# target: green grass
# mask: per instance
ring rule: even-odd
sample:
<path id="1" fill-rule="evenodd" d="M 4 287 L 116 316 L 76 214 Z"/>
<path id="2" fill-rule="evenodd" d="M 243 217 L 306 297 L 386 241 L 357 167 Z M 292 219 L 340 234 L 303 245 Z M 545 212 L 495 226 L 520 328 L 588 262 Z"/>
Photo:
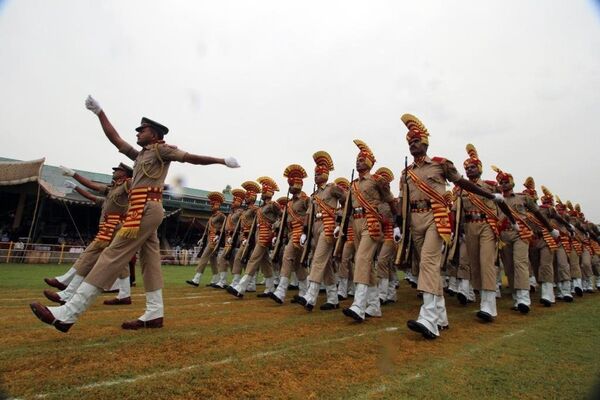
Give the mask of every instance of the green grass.
<path id="1" fill-rule="evenodd" d="M 69 265 L 0 265 L 0 392 L 22 399 L 176 399 L 204 398 L 293 399 L 470 399 L 475 398 L 508 399 L 579 399 L 587 397 L 600 372 L 600 294 L 587 295 L 571 304 L 560 303 L 550 308 L 539 307 L 535 296 L 533 311 L 526 316 L 510 311 L 511 302 L 506 293 L 498 304 L 500 314 L 496 322 L 486 325 L 475 321 L 475 305 L 463 307 L 451 296 L 446 299 L 451 327 L 438 340 L 430 342 L 407 330 L 405 324 L 407 319 L 416 317 L 420 303 L 412 289 L 403 284 L 399 293 L 400 303 L 383 308 L 384 317 L 359 324 L 352 323 L 338 311 L 308 313 L 290 303 L 280 306 L 249 294 L 240 302 L 222 291 L 201 287 L 196 289 L 184 283 L 193 276 L 195 267 L 165 266 L 165 328 L 145 331 L 123 331 L 119 327 L 122 320 L 134 318 L 144 312 L 142 278 L 138 271 L 138 287 L 133 288 L 133 306 L 105 307 L 99 301 L 113 295 L 103 295 L 67 334 L 62 334 L 36 320 L 26 304 L 34 300 L 49 304 L 42 296 L 43 278 L 63 274 Z M 208 269 L 202 283 L 209 282 L 211 274 Z"/>

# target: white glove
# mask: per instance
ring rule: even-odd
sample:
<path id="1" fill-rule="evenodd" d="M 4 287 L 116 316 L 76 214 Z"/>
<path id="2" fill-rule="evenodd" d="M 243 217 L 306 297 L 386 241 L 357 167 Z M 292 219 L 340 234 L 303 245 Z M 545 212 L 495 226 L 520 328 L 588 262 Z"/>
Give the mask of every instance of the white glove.
<path id="1" fill-rule="evenodd" d="M 551 234 L 551 236 L 555 239 L 559 237 L 560 236 L 560 232 L 556 229 L 554 229 L 550 232 Z"/>
<path id="2" fill-rule="evenodd" d="M 305 244 L 307 239 L 307 235 L 303 233 L 300 238 L 300 243 L 303 247 L 304 245 Z"/>
<path id="3" fill-rule="evenodd" d="M 67 167 L 61 165 L 58 167 L 62 170 L 62 174 L 66 176 L 70 176 L 70 177 L 74 176 L 75 172 L 75 171 Z"/>
<path id="4" fill-rule="evenodd" d="M 396 243 L 400 242 L 400 241 L 402 237 L 401 232 L 399 227 L 395 227 L 393 231 L 393 236 L 394 240 Z"/>
<path id="5" fill-rule="evenodd" d="M 64 183 L 64 187 L 72 189 L 76 188 L 77 186 L 74 182 L 67 180 Z"/>
<path id="6" fill-rule="evenodd" d="M 492 199 L 495 203 L 499 204 L 504 203 L 504 199 L 503 195 L 498 193 L 494 193 L 494 199 Z"/>
<path id="7" fill-rule="evenodd" d="M 94 114 L 98 115 L 102 110 L 102 109 L 99 103 L 90 95 L 88 95 L 85 102 L 86 108 L 93 112 Z"/>
<path id="8" fill-rule="evenodd" d="M 275 244 L 277 240 L 277 237 L 273 237 L 272 240 L 272 245 L 276 245 Z"/>
<path id="9" fill-rule="evenodd" d="M 575 226 L 571 224 L 569 224 L 570 227 L 573 232 L 575 230 Z"/>
<path id="10" fill-rule="evenodd" d="M 217 243 L 219 240 L 220 236 L 215 236 L 213 240 L 214 243 Z"/>
<path id="11" fill-rule="evenodd" d="M 515 231 L 519 231 L 520 228 L 518 222 L 515 222 L 512 226 Z"/>
<path id="12" fill-rule="evenodd" d="M 232 243 L 232 237 L 228 237 L 230 238 L 227 238 L 226 243 L 227 241 L 227 244 L 231 245 Z"/>
<path id="13" fill-rule="evenodd" d="M 247 241 L 247 239 L 244 239 L 241 244 L 242 246 L 245 245 L 246 245 Z"/>
<path id="14" fill-rule="evenodd" d="M 240 165 L 236 159 L 237 158 L 231 157 L 226 157 L 225 159 L 224 157 L 225 164 L 227 167 L 232 168 L 239 168 L 240 166 Z"/>
<path id="15" fill-rule="evenodd" d="M 338 227 L 337 225 L 336 228 L 334 230 L 333 235 L 335 238 L 339 237 L 340 229 L 339 225 Z"/>

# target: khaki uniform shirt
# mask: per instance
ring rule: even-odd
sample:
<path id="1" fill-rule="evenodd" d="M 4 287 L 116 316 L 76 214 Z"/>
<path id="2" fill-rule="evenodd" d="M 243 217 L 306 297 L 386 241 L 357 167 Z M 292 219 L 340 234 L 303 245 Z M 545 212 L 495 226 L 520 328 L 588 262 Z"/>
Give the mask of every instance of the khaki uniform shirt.
<path id="1" fill-rule="evenodd" d="M 463 178 L 458 172 L 456 168 L 452 162 L 448 160 L 440 158 L 435 158 L 435 161 L 425 155 L 423 164 L 420 166 L 413 162 L 410 167 L 415 174 L 438 193 L 443 196 L 446 191 L 446 181 L 455 182 Z M 406 175 L 408 178 L 408 185 L 410 197 L 410 201 L 430 200 L 429 196 L 420 190 L 416 183 Z M 403 171 L 400 183 L 401 187 L 404 182 L 405 176 Z"/>
<path id="2" fill-rule="evenodd" d="M 363 176 L 358 178 L 358 184 L 361 194 L 370 205 L 377 210 L 381 203 L 391 203 L 395 200 L 390 190 L 389 185 L 383 182 L 379 182 L 374 179 L 370 173 L 365 173 Z M 352 204 L 353 208 L 361 208 L 362 206 L 354 194 L 352 197 Z"/>
<path id="3" fill-rule="evenodd" d="M 162 143 L 158 143 L 145 146 L 139 151 L 134 149 L 131 145 L 127 144 L 118 150 L 134 161 L 132 182 L 131 187 L 133 189 L 141 187 L 158 187 L 162 189 L 171 161 L 175 161 L 184 162 L 184 158 L 187 153 L 173 146 Z"/>

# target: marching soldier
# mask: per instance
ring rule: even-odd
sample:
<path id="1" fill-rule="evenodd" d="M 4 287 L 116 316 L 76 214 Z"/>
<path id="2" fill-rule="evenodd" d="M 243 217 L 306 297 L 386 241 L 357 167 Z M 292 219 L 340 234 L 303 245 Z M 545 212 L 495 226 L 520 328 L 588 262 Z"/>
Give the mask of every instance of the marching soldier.
<path id="1" fill-rule="evenodd" d="M 495 264 L 499 237 L 498 224 L 498 211 L 496 205 L 491 199 L 461 190 L 463 216 L 465 236 L 464 240 L 470 271 L 471 281 L 475 290 L 480 290 L 480 310 L 477 314 L 478 318 L 486 322 L 492 322 L 497 315 L 496 300 L 496 284 L 497 268 Z M 469 156 L 463 164 L 467 177 L 472 183 L 491 193 L 498 192 L 496 181 L 485 181 L 481 179 L 483 168 L 476 149 L 472 144 L 467 144 L 466 149 Z M 462 247 L 460 257 L 463 256 Z"/>
<path id="2" fill-rule="evenodd" d="M 417 289 L 423 293 L 423 303 L 417 320 L 409 320 L 407 324 L 408 328 L 423 335 L 426 339 L 434 339 L 439 336 L 439 328 L 447 324 L 447 317 L 440 271 L 442 260 L 442 244 L 450 245 L 451 229 L 448 204 L 444 194 L 447 180 L 465 190 L 499 203 L 503 202 L 501 195 L 492 193 L 461 177 L 452 162 L 444 158 L 438 157 L 430 158 L 427 154 L 430 134 L 420 120 L 409 114 L 404 114 L 401 119 L 409 130 L 406 136 L 410 152 L 414 159 L 413 163 L 403 172 L 402 181 L 407 180 L 408 192 L 401 195 L 408 196 L 410 210 L 402 210 L 402 218 L 409 218 L 414 250 L 420 262 Z"/>
<path id="3" fill-rule="evenodd" d="M 351 284 L 353 277 L 353 260 L 355 252 L 354 239 L 354 232 L 351 224 L 349 223 L 347 232 L 346 241 L 343 248 L 341 258 L 339 261 L 338 278 L 339 278 L 337 295 L 338 293 L 338 300 L 345 300 L 348 298 L 349 290 L 349 281 Z M 334 180 L 334 183 L 346 194 L 350 187 L 350 182 L 345 178 L 341 177 Z"/>
<path id="4" fill-rule="evenodd" d="M 202 275 L 207 265 L 210 263 L 213 277 L 217 276 L 217 260 L 218 252 L 216 251 L 217 247 L 226 217 L 224 213 L 219 210 L 224 201 L 224 197 L 222 193 L 216 192 L 210 192 L 207 197 L 211 206 L 212 215 L 209 219 L 206 232 L 207 236 L 205 238 L 204 249 L 198 262 L 195 275 L 192 280 L 186 280 L 186 283 L 195 287 L 199 286 Z M 213 286 L 211 284 L 207 286 Z"/>
<path id="5" fill-rule="evenodd" d="M 261 188 L 255 181 L 245 181 L 241 186 L 246 190 L 245 203 L 246 208 L 243 212 L 241 218 L 241 235 L 240 244 L 235 256 L 232 271 L 233 278 L 230 286 L 236 286 L 239 282 L 241 278 L 241 273 L 244 266 L 242 261 L 242 257 L 244 250 L 248 243 L 249 234 L 258 208 L 255 203 L 256 203 L 257 193 L 260 192 Z M 237 244 L 233 243 L 234 247 Z"/>
<path id="6" fill-rule="evenodd" d="M 516 223 L 510 224 L 503 209 L 499 224 L 500 238 L 504 244 L 501 250 L 501 255 L 504 267 L 513 295 L 514 305 L 511 309 L 520 311 L 524 315 L 530 311 L 531 302 L 529 292 L 530 285 L 529 280 L 530 263 L 529 258 L 529 244 L 533 235 L 531 229 L 527 223 L 528 215 L 536 218 L 544 228 L 548 230 L 553 238 L 559 238 L 559 232 L 552 227 L 544 216 L 540 213 L 539 209 L 530 196 L 514 192 L 514 181 L 512 175 L 492 166 L 493 170 L 497 172 L 496 179 L 500 186 L 505 203 L 509 206 Z"/>
<path id="7" fill-rule="evenodd" d="M 585 293 L 593 293 L 593 283 L 592 279 L 593 275 L 592 264 L 592 257 L 593 251 L 591 244 L 590 235 L 593 234 L 589 229 L 589 225 L 585 218 L 584 214 L 581 212 L 581 208 L 579 204 L 575 204 L 574 208 L 575 213 L 576 227 L 583 233 L 582 238 L 583 247 L 580 262 L 582 274 L 582 288 Z"/>
<path id="8" fill-rule="evenodd" d="M 542 282 L 542 302 L 546 306 L 544 298 L 550 300 L 554 294 L 544 295 L 549 290 L 553 290 L 552 283 L 557 281 L 558 298 L 566 302 L 572 302 L 573 300 L 570 291 L 570 272 L 567 253 L 570 249 L 570 226 L 559 214 L 554 206 L 554 197 L 548 188 L 542 185 L 541 187 L 543 194 L 541 198 L 540 212 L 548 219 L 553 227 L 559 231 L 559 238 L 555 240 L 556 246 L 552 262 L 553 266 L 552 270 L 553 280 L 549 282 L 550 276 L 550 272 L 546 272 L 544 279 L 540 276 L 541 282 L 549 281 L 546 288 Z M 547 255 L 546 250 L 543 251 L 544 255 L 540 258 L 544 260 Z M 543 269 L 541 266 L 540 275 L 542 274 Z"/>
<path id="9" fill-rule="evenodd" d="M 234 158 L 216 158 L 191 154 L 164 143 L 163 138 L 168 132 L 168 128 L 147 118 L 142 118 L 141 124 L 137 129 L 137 144 L 143 148 L 137 151 L 119 135 L 96 100 L 89 96 L 86 101 L 86 107 L 97 115 L 105 134 L 111 143 L 122 153 L 135 161 L 127 216 L 116 236 L 108 247 L 102 253 L 91 272 L 82 283 L 73 297 L 64 306 L 47 308 L 39 303 L 32 303 L 30 307 L 37 318 L 63 332 L 67 332 L 82 313 L 90 307 L 94 299 L 101 293 L 102 289 L 110 287 L 118 276 L 121 270 L 139 249 L 146 294 L 146 311 L 139 318 L 122 324 L 122 329 L 159 328 L 163 326 L 162 274 L 160 266 L 159 242 L 156 230 L 162 221 L 164 212 L 162 205 L 162 189 L 171 162 L 176 161 L 202 165 L 215 164 L 222 164 L 232 168 L 240 166 Z"/>
<path id="10" fill-rule="evenodd" d="M 577 222 L 576 218 L 578 214 L 571 202 L 572 201 L 567 200 L 566 204 L 568 220 L 574 232 L 571 243 L 572 245 L 571 251 L 569 254 L 569 260 L 571 275 L 571 293 L 575 293 L 579 297 L 583 297 L 583 290 L 581 262 L 581 258 L 583 254 L 583 248 L 584 234 L 579 227 L 576 226 Z"/>
<path id="11" fill-rule="evenodd" d="M 382 217 L 379 211 L 381 203 L 387 203 L 392 214 L 395 215 L 395 201 L 386 179 L 376 179 L 370 172 L 376 160 L 373 153 L 366 143 L 356 138 L 354 142 L 359 149 L 359 153 L 356 159 L 356 167 L 359 177 L 353 181 L 351 186 L 352 216 L 351 222 L 354 231 L 355 257 L 354 279 L 355 287 L 354 301 L 350 307 L 343 310 L 343 314 L 361 323 L 367 317 L 381 317 L 381 312 L 375 258 L 379 245 L 383 240 Z"/>
<path id="12" fill-rule="evenodd" d="M 226 220 L 223 230 L 226 236 L 225 235 L 224 249 L 219 255 L 217 261 L 219 275 L 219 279 L 214 288 L 224 289 L 227 285 L 227 272 L 232 269 L 233 263 L 233 254 L 235 246 L 234 240 L 237 238 L 235 230 L 241 228 L 237 225 L 244 210 L 241 206 L 245 199 L 246 191 L 242 189 L 233 189 L 231 193 L 233 197 L 230 213 Z M 228 255 L 229 251 L 232 254 Z"/>
<path id="13" fill-rule="evenodd" d="M 397 247 L 397 241 L 400 235 L 400 229 L 395 226 L 396 205 L 392 208 L 389 203 L 381 202 L 378 207 L 378 211 L 381 217 L 383 237 L 383 241 L 377 255 L 377 268 L 379 299 L 381 306 L 395 302 L 395 282 L 394 277 L 396 272 L 393 262 Z M 390 169 L 385 167 L 380 167 L 373 175 L 374 179 L 381 182 L 383 187 L 389 188 L 391 183 L 394 179 L 394 175 Z"/>
<path id="14" fill-rule="evenodd" d="M 257 239 L 246 267 L 245 274 L 237 285 L 228 287 L 227 291 L 231 294 L 239 298 L 243 298 L 251 279 L 255 276 L 260 266 L 265 278 L 265 289 L 264 293 L 258 294 L 257 297 L 269 297 L 274 290 L 272 261 L 269 256 L 269 247 L 271 246 L 273 237 L 273 225 L 277 220 L 281 213 L 279 206 L 272 199 L 274 192 L 279 190 L 278 186 L 272 178 L 266 177 L 261 177 L 256 180 L 262 185 L 261 197 L 263 205 L 256 210 L 255 220 L 257 232 Z"/>
<path id="15" fill-rule="evenodd" d="M 559 227 L 560 236 L 559 237 L 560 245 L 556 253 L 555 258 L 558 292 L 557 297 L 566 302 L 573 302 L 573 298 L 571 290 L 571 274 L 570 255 L 573 249 L 572 240 L 571 238 L 574 233 L 572 229 L 563 228 Z M 558 195 L 555 196 L 556 201 L 555 208 L 557 215 L 568 221 L 567 209 L 565 203 L 564 205 Z M 549 199 L 542 197 L 542 202 L 546 201 L 549 205 L 554 203 Z"/>
<path id="16" fill-rule="evenodd" d="M 542 204 L 539 208 L 540 214 L 544 216 L 551 226 L 558 234 L 557 238 L 552 237 L 551 233 L 537 217 L 531 212 L 527 213 L 528 219 L 532 224 L 536 238 L 534 249 L 535 253 L 531 260 L 537 263 L 537 268 L 533 268 L 536 273 L 537 279 L 541 284 L 541 294 L 540 303 L 549 308 L 555 301 L 554 291 L 553 287 L 555 279 L 554 274 L 554 262 L 557 258 L 557 251 L 559 250 L 560 236 L 559 226 L 561 225 L 565 228 L 570 228 L 567 222 L 557 214 L 550 203 L 553 199 L 552 194 L 547 195 L 548 189 L 542 186 L 543 194 Z M 527 189 L 524 193 L 529 194 L 534 203 L 538 198 L 533 178 L 528 177 L 525 185 Z"/>
<path id="17" fill-rule="evenodd" d="M 330 171 L 334 169 L 333 161 L 328 153 L 324 151 L 318 151 L 312 155 L 315 162 L 315 182 L 318 190 L 311 196 L 313 204 L 316 210 L 312 236 L 314 240 L 313 252 L 307 290 L 305 294 L 296 298 L 298 303 L 303 306 L 309 311 L 313 309 L 317 299 L 321 282 L 326 285 L 327 301 L 319 309 L 324 310 L 330 310 L 339 308 L 339 303 L 332 260 L 333 249 L 335 244 L 334 237 L 334 232 L 336 228 L 336 211 L 340 200 L 343 196 L 342 190 L 334 183 L 327 183 Z"/>
<path id="18" fill-rule="evenodd" d="M 288 241 L 284 248 L 281 264 L 280 281 L 275 292 L 271 294 L 271 298 L 279 304 L 283 304 L 289 284 L 291 273 L 295 272 L 299 282 L 300 297 L 305 294 L 307 273 L 306 268 L 300 263 L 300 259 L 302 252 L 301 240 L 304 234 L 303 231 L 306 221 L 306 217 L 309 205 L 309 197 L 300 195 L 302 194 L 303 179 L 307 177 L 307 173 L 301 165 L 291 164 L 285 170 L 283 176 L 287 178 L 289 186 L 289 193 L 293 195 L 287 202 L 286 206 L 287 220 L 284 226 L 279 228 L 287 231 Z"/>
<path id="19" fill-rule="evenodd" d="M 102 252 L 109 245 L 127 212 L 127 202 L 133 169 L 121 162 L 113 171 L 112 181 L 110 185 L 93 182 L 70 169 L 61 166 L 64 175 L 71 177 L 87 187 L 106 196 L 104 197 L 96 196 L 77 186 L 71 180 L 64 183 L 74 189 L 83 196 L 94 202 L 102 207 L 98 232 L 94 239 L 81 254 L 73 266 L 77 272 L 65 289 L 59 292 L 53 292 L 49 290 L 44 290 L 45 297 L 54 302 L 62 305 L 72 297 L 80 285 L 91 270 Z M 129 265 L 125 264 L 117 280 L 119 291 L 116 299 L 106 300 L 105 304 L 110 305 L 131 304 L 129 277 Z"/>

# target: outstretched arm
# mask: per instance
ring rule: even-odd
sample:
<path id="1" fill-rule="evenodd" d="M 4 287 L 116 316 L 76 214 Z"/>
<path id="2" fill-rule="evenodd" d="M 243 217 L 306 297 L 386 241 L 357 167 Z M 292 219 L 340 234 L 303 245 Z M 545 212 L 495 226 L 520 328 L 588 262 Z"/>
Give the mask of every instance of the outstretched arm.
<path id="1" fill-rule="evenodd" d="M 492 193 L 465 179 L 461 177 L 461 179 L 453 183 L 455 184 L 463 189 L 468 191 L 495 201 L 498 205 L 498 206 L 511 222 L 513 224 L 517 223 L 509 207 L 502 201 L 497 200 L 502 197 L 501 195 Z"/>
<path id="2" fill-rule="evenodd" d="M 75 172 L 75 171 L 67 167 L 61 165 L 59 168 L 63 171 L 63 175 L 71 177 L 78 181 L 78 182 L 91 189 L 99 192 L 104 193 L 107 191 L 107 186 L 103 184 L 96 183 Z"/>
<path id="3" fill-rule="evenodd" d="M 106 136 L 113 145 L 120 151 L 125 153 L 130 159 L 135 160 L 137 154 L 134 156 L 128 152 L 122 151 L 128 148 L 133 148 L 125 140 L 124 141 L 108 119 L 106 115 L 102 109 L 100 105 L 95 99 L 90 96 L 89 95 L 85 102 L 87 108 L 98 116 L 103 130 Z"/>
<path id="4" fill-rule="evenodd" d="M 191 154 L 192 153 L 186 153 L 183 159 L 184 162 L 199 165 L 203 165 L 220 164 L 225 165 L 231 168 L 238 168 L 239 164 L 235 158 L 231 157 L 223 158 L 219 158 L 207 156 Z"/>
<path id="5" fill-rule="evenodd" d="M 98 197 L 85 190 L 78 186 L 74 188 L 79 194 L 91 201 L 95 203 L 97 202 L 98 198 Z"/>

